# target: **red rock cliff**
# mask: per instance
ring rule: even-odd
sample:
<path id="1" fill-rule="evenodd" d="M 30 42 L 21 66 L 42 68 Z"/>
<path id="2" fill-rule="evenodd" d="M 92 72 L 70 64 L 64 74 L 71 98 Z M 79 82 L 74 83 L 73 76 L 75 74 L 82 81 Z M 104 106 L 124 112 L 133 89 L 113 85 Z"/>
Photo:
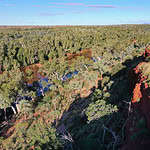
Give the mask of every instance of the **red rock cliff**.
<path id="1" fill-rule="evenodd" d="M 120 150 L 150 150 L 150 62 L 143 62 L 139 64 L 131 71 L 131 76 L 132 80 L 131 83 L 131 87 L 135 87 L 133 89 L 133 94 L 131 102 L 132 107 L 132 111 L 127 121 L 125 133 L 126 137 L 126 143 L 125 141 L 123 148 Z M 144 55 L 146 58 L 146 56 L 150 56 L 150 49 L 146 48 Z"/>

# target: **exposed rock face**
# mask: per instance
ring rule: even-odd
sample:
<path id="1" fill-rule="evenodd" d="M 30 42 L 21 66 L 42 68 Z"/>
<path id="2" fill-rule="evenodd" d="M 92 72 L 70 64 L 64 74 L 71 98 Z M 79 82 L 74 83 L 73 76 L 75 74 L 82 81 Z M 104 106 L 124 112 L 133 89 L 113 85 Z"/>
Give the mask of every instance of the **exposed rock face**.
<path id="1" fill-rule="evenodd" d="M 150 148 L 150 83 L 150 62 L 142 62 L 133 69 L 133 71 L 131 71 L 131 76 L 132 78 L 131 85 L 133 92 L 133 96 L 131 101 L 132 107 L 132 111 L 127 121 L 126 128 L 126 133 L 125 131 L 126 137 L 126 141 L 122 149 L 123 150 L 149 150 Z M 146 48 L 144 55 L 145 57 L 150 56 L 150 49 L 148 48 Z"/>

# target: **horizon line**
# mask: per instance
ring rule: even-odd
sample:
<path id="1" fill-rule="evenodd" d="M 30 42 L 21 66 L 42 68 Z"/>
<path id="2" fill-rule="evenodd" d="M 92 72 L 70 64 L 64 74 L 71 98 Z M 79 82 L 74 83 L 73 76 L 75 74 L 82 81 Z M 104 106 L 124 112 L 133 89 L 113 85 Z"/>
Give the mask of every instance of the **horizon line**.
<path id="1" fill-rule="evenodd" d="M 109 26 L 124 25 L 150 25 L 150 23 L 123 23 L 119 24 L 98 24 L 100 25 L 92 24 L 94 25 L 90 24 L 86 25 L 87 24 L 80 24 L 74 25 L 76 24 L 70 25 L 72 24 L 68 25 L 62 25 L 64 24 L 60 25 L 55 24 L 57 25 L 39 25 L 41 24 L 33 25 L 35 24 L 31 25 L 33 24 L 29 25 L 31 24 L 25 25 L 0 25 L 0 27 L 30 27 L 34 26 L 32 27 L 36 26 L 41 27 L 39 26 L 44 27 L 49 27 L 53 26 L 51 27 L 56 26 Z"/>

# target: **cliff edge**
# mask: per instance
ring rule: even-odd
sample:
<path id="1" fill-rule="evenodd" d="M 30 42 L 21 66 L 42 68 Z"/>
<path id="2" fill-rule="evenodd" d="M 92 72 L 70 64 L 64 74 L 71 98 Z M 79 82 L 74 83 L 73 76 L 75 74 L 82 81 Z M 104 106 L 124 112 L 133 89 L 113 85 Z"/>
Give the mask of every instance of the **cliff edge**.
<path id="1" fill-rule="evenodd" d="M 147 47 L 144 52 L 143 56 L 145 60 L 141 63 L 138 64 L 131 72 L 130 76 L 132 80 L 131 83 L 131 90 L 133 90 L 133 95 L 131 101 L 131 109 L 129 109 L 129 113 L 130 113 L 129 117 L 127 120 L 125 129 L 126 140 L 122 149 L 123 150 L 149 150 L 150 148 L 150 62 L 146 60 L 150 55 L 150 47 Z"/>

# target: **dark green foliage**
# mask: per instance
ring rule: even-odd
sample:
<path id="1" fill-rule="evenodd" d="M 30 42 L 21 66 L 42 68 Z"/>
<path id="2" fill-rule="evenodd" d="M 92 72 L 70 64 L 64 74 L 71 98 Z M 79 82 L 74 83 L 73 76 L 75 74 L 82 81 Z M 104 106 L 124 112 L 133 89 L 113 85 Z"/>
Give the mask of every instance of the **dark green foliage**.
<path id="1" fill-rule="evenodd" d="M 43 150 L 57 150 L 61 148 L 62 147 L 60 142 L 57 138 L 56 136 L 56 132 L 54 128 L 50 127 L 49 127 L 43 122 L 39 120 L 35 121 L 33 117 L 32 120 L 28 120 L 27 122 L 18 123 L 16 127 L 16 131 L 14 132 L 12 137 L 8 140 L 6 141 L 10 144 L 4 143 L 3 144 L 3 149 L 22 149 L 24 150 L 29 149 L 33 147 L 36 149 Z"/>
<path id="2" fill-rule="evenodd" d="M 125 25 L 121 26 L 85 26 L 63 27 L 59 27 L 31 29 L 7 29 L 9 30 L 0 29 L 0 73 L 3 72 L 0 76 L 0 108 L 9 107 L 11 102 L 17 100 L 17 95 L 28 96 L 32 96 L 35 100 L 28 103 L 25 99 L 20 102 L 21 113 L 16 118 L 16 123 L 12 124 L 14 128 L 12 135 L 6 139 L 0 138 L 0 149 L 28 149 L 32 148 L 44 150 L 49 149 L 55 150 L 64 149 L 68 146 L 70 150 L 95 150 L 118 149 L 124 140 L 124 126 L 128 112 L 128 106 L 126 103 L 130 102 L 131 94 L 129 88 L 128 71 L 140 61 L 137 56 L 140 56 L 144 49 L 150 42 L 150 25 Z M 50 90 L 41 97 L 36 97 L 36 87 L 29 89 L 24 83 L 24 75 L 21 71 L 22 67 L 37 63 L 43 64 L 38 72 L 43 74 L 48 77 L 48 82 L 53 84 Z M 85 48 L 91 48 L 93 56 L 97 61 L 90 60 L 80 56 L 70 62 L 66 58 L 66 53 L 78 53 Z M 62 132 L 55 132 L 61 125 L 65 126 L 66 130 L 72 138 L 72 140 L 62 139 Z M 64 82 L 61 76 L 78 69 L 78 74 Z M 82 89 L 87 90 L 89 85 L 93 88 L 88 96 L 81 98 L 80 96 Z M 144 121 L 140 119 L 138 127 L 144 127 Z M 32 78 L 33 71 L 28 70 L 28 78 Z M 98 78 L 100 78 L 98 88 L 95 88 L 95 82 Z M 138 136 L 145 134 L 146 130 L 142 130 Z M 137 40 L 136 47 L 133 43 L 133 39 Z M 133 135 L 132 140 L 138 135 Z M 68 135 L 63 132 L 63 136 Z M 78 89 L 78 93 L 74 92 Z M 46 83 L 41 83 L 45 86 Z"/>

